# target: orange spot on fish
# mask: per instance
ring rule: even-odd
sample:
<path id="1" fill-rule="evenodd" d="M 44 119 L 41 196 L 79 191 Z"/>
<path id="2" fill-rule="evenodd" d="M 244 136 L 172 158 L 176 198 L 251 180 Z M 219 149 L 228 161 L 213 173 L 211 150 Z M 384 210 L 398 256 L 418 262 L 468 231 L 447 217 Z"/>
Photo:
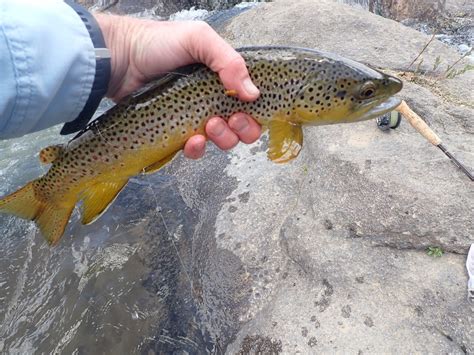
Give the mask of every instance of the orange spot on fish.
<path id="1" fill-rule="evenodd" d="M 225 95 L 229 96 L 234 97 L 238 95 L 238 92 L 236 90 L 232 89 L 233 90 L 227 90 L 225 91 Z"/>

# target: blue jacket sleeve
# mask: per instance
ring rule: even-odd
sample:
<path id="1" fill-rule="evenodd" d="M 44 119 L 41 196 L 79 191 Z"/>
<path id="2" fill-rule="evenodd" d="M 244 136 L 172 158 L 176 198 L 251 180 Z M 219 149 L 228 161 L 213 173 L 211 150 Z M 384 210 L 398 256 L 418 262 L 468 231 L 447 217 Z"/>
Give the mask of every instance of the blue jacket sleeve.
<path id="1" fill-rule="evenodd" d="M 96 63 L 93 44 L 88 32 L 81 19 L 71 7 L 60 0 L 0 0 L 0 139 L 16 137 L 61 123 L 74 120 L 82 110 L 90 94 L 94 79 Z"/>

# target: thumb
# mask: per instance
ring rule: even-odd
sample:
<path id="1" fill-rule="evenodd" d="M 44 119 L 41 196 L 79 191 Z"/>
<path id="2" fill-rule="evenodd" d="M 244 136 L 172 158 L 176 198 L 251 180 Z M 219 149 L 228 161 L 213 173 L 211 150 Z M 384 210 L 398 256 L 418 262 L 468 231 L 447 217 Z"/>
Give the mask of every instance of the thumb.
<path id="1" fill-rule="evenodd" d="M 186 47 L 188 52 L 195 60 L 203 63 L 218 74 L 224 86 L 228 90 L 232 90 L 237 92 L 239 99 L 246 101 L 254 101 L 259 97 L 260 93 L 257 87 L 253 84 L 243 58 L 240 54 L 236 51 L 208 25 L 204 23 L 199 23 L 198 27 L 189 38 Z"/>
<path id="2" fill-rule="evenodd" d="M 258 88 L 253 83 L 250 77 L 243 58 L 239 54 L 239 56 L 227 63 L 225 61 L 222 65 L 222 69 L 218 70 L 217 72 L 224 86 L 228 90 L 233 90 L 237 91 L 239 99 L 246 101 L 253 101 L 259 97 L 260 93 Z M 234 49 L 231 50 L 238 54 Z"/>

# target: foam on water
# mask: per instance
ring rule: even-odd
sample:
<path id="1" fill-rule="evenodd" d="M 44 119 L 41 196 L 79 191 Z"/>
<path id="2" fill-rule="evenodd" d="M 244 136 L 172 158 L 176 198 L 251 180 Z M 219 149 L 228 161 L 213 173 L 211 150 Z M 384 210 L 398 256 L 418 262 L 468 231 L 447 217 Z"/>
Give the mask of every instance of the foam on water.
<path id="1" fill-rule="evenodd" d="M 212 26 L 214 23 L 214 18 L 224 16 L 228 13 L 230 17 L 234 16 L 240 12 L 251 8 L 257 5 L 262 0 L 254 0 L 256 1 L 242 2 L 238 4 L 232 8 L 227 10 L 211 11 L 204 9 L 197 8 L 194 6 L 189 9 L 185 9 L 181 11 L 175 13 L 170 16 L 168 20 L 175 21 L 182 21 L 201 20 L 208 21 Z M 156 20 L 167 20 L 167 19 L 156 15 L 158 9 L 158 5 L 156 6 L 137 13 L 130 14 L 131 16 Z"/>
<path id="2" fill-rule="evenodd" d="M 170 20 L 174 21 L 195 20 L 200 20 L 205 19 L 208 15 L 209 17 L 209 11 L 202 9 L 197 9 L 194 7 L 190 8 L 192 9 L 187 10 L 183 10 L 174 14 L 170 16 Z"/>

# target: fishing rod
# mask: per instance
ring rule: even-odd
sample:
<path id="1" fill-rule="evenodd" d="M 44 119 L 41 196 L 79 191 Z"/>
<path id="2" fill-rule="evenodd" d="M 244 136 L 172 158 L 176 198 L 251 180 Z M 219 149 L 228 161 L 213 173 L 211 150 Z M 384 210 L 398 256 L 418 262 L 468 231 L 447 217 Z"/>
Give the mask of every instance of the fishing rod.
<path id="1" fill-rule="evenodd" d="M 447 149 L 442 143 L 441 139 L 436 134 L 426 123 L 423 119 L 412 110 L 411 110 L 404 100 L 395 110 L 402 114 L 413 127 L 421 134 L 432 144 L 440 149 L 454 164 L 458 168 L 464 173 L 468 176 L 471 181 L 474 181 L 474 177 L 470 171 L 450 153 Z"/>

